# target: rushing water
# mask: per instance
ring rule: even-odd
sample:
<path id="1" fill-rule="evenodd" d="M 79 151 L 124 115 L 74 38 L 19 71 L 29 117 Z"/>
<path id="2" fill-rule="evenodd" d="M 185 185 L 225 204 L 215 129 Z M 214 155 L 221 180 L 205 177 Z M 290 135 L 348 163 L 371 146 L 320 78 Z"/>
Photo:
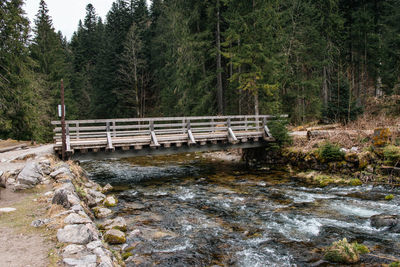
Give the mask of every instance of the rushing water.
<path id="1" fill-rule="evenodd" d="M 123 216 L 128 222 L 127 244 L 133 254 L 126 266 L 252 266 L 310 266 L 320 260 L 323 255 L 322 249 L 337 240 L 345 238 L 367 245 L 372 251 L 371 255 L 363 256 L 361 261 L 368 264 L 389 263 L 400 254 L 400 235 L 384 230 L 378 230 L 370 226 L 369 218 L 373 215 L 382 213 L 400 214 L 400 190 L 381 187 L 366 186 L 356 187 L 333 187 L 317 188 L 306 185 L 284 173 L 264 170 L 249 171 L 239 164 L 226 164 L 208 160 L 192 155 L 161 157 L 149 157 L 121 160 L 83 162 L 82 166 L 88 171 L 91 178 L 102 184 L 110 183 L 117 189 L 116 194 L 120 200 L 115 210 L 117 216 Z M 394 201 L 385 201 L 384 196 L 390 193 L 395 195 Z"/>

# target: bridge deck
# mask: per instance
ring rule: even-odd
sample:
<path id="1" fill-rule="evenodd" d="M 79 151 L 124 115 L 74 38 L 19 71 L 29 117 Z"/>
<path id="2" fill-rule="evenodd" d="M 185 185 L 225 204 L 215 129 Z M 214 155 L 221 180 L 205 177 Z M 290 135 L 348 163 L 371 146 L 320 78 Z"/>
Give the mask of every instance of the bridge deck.
<path id="1" fill-rule="evenodd" d="M 160 147 L 164 148 L 188 146 L 202 146 L 219 145 L 224 144 L 224 148 L 233 145 L 251 142 L 253 146 L 263 146 L 267 142 L 274 141 L 267 126 L 267 120 L 273 116 L 265 115 L 259 116 L 231 116 L 197 117 L 153 118 L 128 119 L 94 120 L 66 121 L 65 125 L 66 131 L 66 136 L 65 149 L 68 155 L 90 153 L 136 150 L 141 150 L 148 147 L 155 149 Z M 56 126 L 54 130 L 55 134 L 55 144 L 54 148 L 57 153 L 61 153 L 63 145 L 62 140 L 62 133 L 61 122 L 55 121 L 51 123 Z"/>

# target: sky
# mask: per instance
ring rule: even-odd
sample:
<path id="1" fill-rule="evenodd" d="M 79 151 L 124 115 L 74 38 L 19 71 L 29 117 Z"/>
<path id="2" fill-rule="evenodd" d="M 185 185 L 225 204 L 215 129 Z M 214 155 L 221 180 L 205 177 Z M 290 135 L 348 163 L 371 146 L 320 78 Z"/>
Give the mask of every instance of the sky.
<path id="1" fill-rule="evenodd" d="M 85 7 L 90 3 L 94 6 L 96 11 L 97 15 L 101 16 L 104 22 L 107 13 L 110 9 L 113 2 L 113 0 L 46 0 L 50 15 L 53 21 L 53 25 L 56 31 L 61 31 L 63 35 L 67 37 L 68 41 L 72 36 L 73 32 L 77 30 L 79 20 L 81 19 L 83 21 L 86 12 Z M 25 5 L 24 10 L 25 10 L 30 21 L 32 26 L 36 15 L 38 11 L 39 5 L 40 0 L 25 0 Z M 150 4 L 149 0 L 146 1 Z"/>

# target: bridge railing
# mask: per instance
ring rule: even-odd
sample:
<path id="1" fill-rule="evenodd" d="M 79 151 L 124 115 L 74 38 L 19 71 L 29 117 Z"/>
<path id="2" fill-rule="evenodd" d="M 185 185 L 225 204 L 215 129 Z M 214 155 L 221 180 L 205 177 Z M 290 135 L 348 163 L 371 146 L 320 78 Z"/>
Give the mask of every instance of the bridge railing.
<path id="1" fill-rule="evenodd" d="M 113 143 L 124 142 L 125 139 L 134 139 L 137 144 L 149 144 L 156 146 L 166 142 L 171 139 L 184 142 L 195 143 L 199 140 L 207 139 L 208 141 L 224 137 L 237 142 L 237 137 L 256 134 L 271 137 L 267 125 L 267 121 L 276 117 L 269 115 L 247 115 L 245 116 L 208 116 L 186 117 L 146 118 L 118 119 L 84 120 L 70 120 L 66 121 L 66 143 L 67 151 L 71 150 L 71 143 L 80 141 L 98 143 L 105 143 L 109 149 L 113 149 Z M 56 145 L 61 143 L 62 137 L 61 121 L 53 121 L 54 129 L 54 138 Z"/>

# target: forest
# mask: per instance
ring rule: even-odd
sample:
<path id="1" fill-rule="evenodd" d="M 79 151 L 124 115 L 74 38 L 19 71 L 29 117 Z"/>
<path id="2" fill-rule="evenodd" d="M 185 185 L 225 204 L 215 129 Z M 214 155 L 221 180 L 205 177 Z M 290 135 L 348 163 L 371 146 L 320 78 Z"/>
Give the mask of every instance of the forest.
<path id="1" fill-rule="evenodd" d="M 362 113 L 366 98 L 400 94 L 400 0 L 208 0 L 153 0 L 148 7 L 145 0 L 116 0 L 104 20 L 98 16 L 93 5 L 87 5 L 85 17 L 69 40 L 54 28 L 46 2 L 41 0 L 32 28 L 24 12 L 24 0 L 0 0 L 0 137 L 26 140 L 49 141 L 52 137 L 51 120 L 57 119 L 57 105 L 60 101 L 60 80 L 65 83 L 67 119 L 121 118 L 136 117 L 249 114 L 288 114 L 292 124 L 299 124 L 314 120 L 348 123 Z"/>

